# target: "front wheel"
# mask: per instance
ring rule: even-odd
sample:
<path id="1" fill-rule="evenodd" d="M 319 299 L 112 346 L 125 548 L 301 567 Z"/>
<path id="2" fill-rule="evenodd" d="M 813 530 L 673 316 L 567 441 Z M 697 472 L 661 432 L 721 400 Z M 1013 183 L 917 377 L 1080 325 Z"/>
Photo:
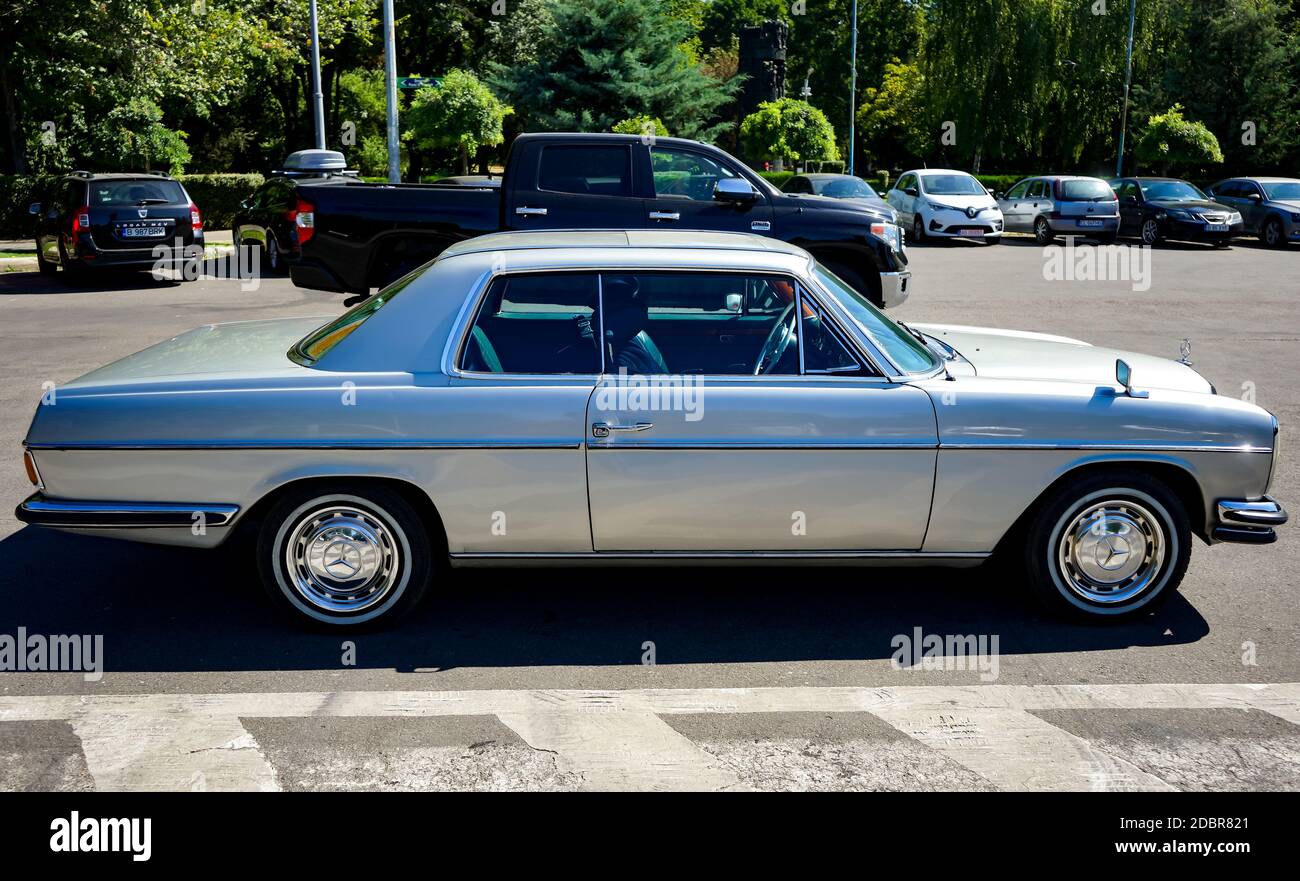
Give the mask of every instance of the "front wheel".
<path id="1" fill-rule="evenodd" d="M 1280 247 L 1285 245 L 1286 241 L 1281 221 L 1278 217 L 1273 217 L 1268 220 L 1264 226 L 1261 237 L 1264 244 L 1270 247 Z"/>
<path id="2" fill-rule="evenodd" d="M 306 489 L 289 493 L 272 508 L 261 527 L 256 553 L 262 584 L 276 606 L 300 622 L 339 631 L 390 623 L 413 609 L 426 592 L 434 572 L 434 557 L 429 535 L 417 512 L 399 494 L 383 487 L 341 485 L 332 489 Z"/>
<path id="3" fill-rule="evenodd" d="M 1153 218 L 1148 218 L 1143 223 L 1141 227 L 1140 234 L 1142 242 L 1148 246 L 1154 246 L 1161 240 L 1161 233 L 1159 223 Z"/>
<path id="4" fill-rule="evenodd" d="M 1176 590 L 1190 561 L 1190 527 L 1188 517 L 1177 497 L 1161 482 L 1138 472 L 1119 470 L 1096 474 L 1061 487 L 1045 502 L 1029 529 L 1023 556 L 1029 589 L 1039 604 L 1055 614 L 1084 619 L 1117 619 L 1154 606 Z"/>
<path id="5" fill-rule="evenodd" d="M 918 211 L 914 216 L 912 228 L 912 241 L 917 244 L 923 244 L 926 240 L 926 234 L 923 219 Z"/>

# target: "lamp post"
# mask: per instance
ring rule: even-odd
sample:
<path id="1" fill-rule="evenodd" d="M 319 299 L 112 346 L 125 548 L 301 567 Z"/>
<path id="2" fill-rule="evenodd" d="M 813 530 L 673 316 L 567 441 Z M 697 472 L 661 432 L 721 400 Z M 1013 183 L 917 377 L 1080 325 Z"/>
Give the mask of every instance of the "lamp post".
<path id="1" fill-rule="evenodd" d="M 1122 117 L 1116 168 L 1116 177 L 1121 177 L 1123 173 L 1123 165 L 1127 119 L 1132 73 L 1132 58 L 1134 39 L 1136 0 L 1130 0 L 1130 12 L 1127 43 L 1126 68 Z"/>
<path id="2" fill-rule="evenodd" d="M 854 174 L 855 107 L 856 77 L 856 56 L 858 7 L 857 0 L 853 0 L 852 6 L 851 45 L 851 72 L 849 106 L 848 172 L 849 176 Z"/>
<path id="3" fill-rule="evenodd" d="M 315 145 L 317 149 L 326 149 L 323 95 L 321 81 L 319 37 L 317 0 L 311 0 L 309 9 L 311 52 L 311 72 L 315 136 Z"/>
<path id="4" fill-rule="evenodd" d="M 387 99 L 387 121 L 386 126 L 388 161 L 388 179 L 390 183 L 400 183 L 400 156 L 398 122 L 397 86 L 393 0 L 383 0 L 383 18 L 385 61 L 385 79 Z"/>

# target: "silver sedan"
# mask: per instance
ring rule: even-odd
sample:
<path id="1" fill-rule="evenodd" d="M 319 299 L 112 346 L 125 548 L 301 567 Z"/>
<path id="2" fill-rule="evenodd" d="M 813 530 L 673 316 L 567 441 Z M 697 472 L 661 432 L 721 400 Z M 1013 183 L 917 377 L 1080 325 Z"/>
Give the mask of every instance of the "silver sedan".
<path id="1" fill-rule="evenodd" d="M 84 376 L 46 396 L 28 432 L 24 459 L 36 490 L 16 512 L 27 523 L 138 540 L 211 547 L 247 531 L 268 593 L 291 617 L 343 629 L 391 620 L 413 607 L 450 566 L 724 562 L 974 566 L 998 553 L 1019 562 L 1032 595 L 1053 611 L 1109 619 L 1145 609 L 1175 591 L 1189 562 L 1191 540 L 1268 543 L 1287 514 L 1267 494 L 1275 460 L 1277 420 L 1260 407 L 1223 395 L 1185 364 L 1031 332 L 893 322 L 799 248 L 757 236 L 683 231 L 501 233 L 468 240 L 338 318 L 257 321 L 200 327 Z"/>

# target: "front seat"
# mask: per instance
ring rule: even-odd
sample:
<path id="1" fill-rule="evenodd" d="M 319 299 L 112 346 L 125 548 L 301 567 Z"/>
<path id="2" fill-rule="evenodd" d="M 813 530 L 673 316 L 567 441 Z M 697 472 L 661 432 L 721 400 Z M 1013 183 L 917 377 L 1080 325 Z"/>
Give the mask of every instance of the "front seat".
<path id="1" fill-rule="evenodd" d="M 479 326 L 475 325 L 472 329 L 466 350 L 464 361 L 464 369 L 473 372 L 481 372 L 500 373 L 504 372 L 502 365 L 494 348 L 486 334 Z"/>
<path id="2" fill-rule="evenodd" d="M 607 278 L 603 285 L 604 329 L 609 364 L 607 370 L 613 372 L 623 367 L 628 374 L 651 375 L 665 375 L 671 372 L 657 346 L 646 331 L 648 320 L 648 305 L 639 292 L 635 279 L 628 277 Z"/>

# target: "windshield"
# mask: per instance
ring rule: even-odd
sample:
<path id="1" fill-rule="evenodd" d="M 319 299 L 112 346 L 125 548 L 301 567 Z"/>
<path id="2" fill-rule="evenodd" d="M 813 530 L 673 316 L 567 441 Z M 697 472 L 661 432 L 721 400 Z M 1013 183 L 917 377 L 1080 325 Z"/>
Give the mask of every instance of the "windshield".
<path id="1" fill-rule="evenodd" d="M 1193 185 L 1184 181 L 1169 180 L 1139 182 L 1144 198 L 1148 200 L 1187 201 L 1207 201 L 1205 194 Z"/>
<path id="2" fill-rule="evenodd" d="M 300 362 L 314 363 L 359 327 L 407 287 L 419 275 L 413 273 L 350 309 L 333 321 L 317 329 L 294 345 L 290 355 Z"/>
<path id="3" fill-rule="evenodd" d="M 1288 181 L 1286 182 L 1271 182 L 1263 184 L 1268 199 L 1279 201 L 1300 201 L 1300 181 Z"/>
<path id="4" fill-rule="evenodd" d="M 885 352 L 892 361 L 903 371 L 909 373 L 927 372 L 935 367 L 937 362 L 930 350 L 905 330 L 886 317 L 862 295 L 819 264 L 814 264 L 814 274 L 824 287 L 835 295 L 850 316 Z"/>
<path id="5" fill-rule="evenodd" d="M 1078 180 L 1066 180 L 1059 182 L 1061 199 L 1067 201 L 1113 201 L 1116 197 L 1114 191 L 1104 181 L 1092 179 L 1082 179 Z"/>
<path id="6" fill-rule="evenodd" d="M 930 195 L 987 195 L 986 189 L 973 177 L 966 174 L 936 174 L 920 176 L 922 191 Z"/>
<path id="7" fill-rule="evenodd" d="M 844 177 L 812 181 L 815 192 L 820 195 L 835 198 L 876 198 L 876 193 L 862 180 L 852 177 Z"/>

